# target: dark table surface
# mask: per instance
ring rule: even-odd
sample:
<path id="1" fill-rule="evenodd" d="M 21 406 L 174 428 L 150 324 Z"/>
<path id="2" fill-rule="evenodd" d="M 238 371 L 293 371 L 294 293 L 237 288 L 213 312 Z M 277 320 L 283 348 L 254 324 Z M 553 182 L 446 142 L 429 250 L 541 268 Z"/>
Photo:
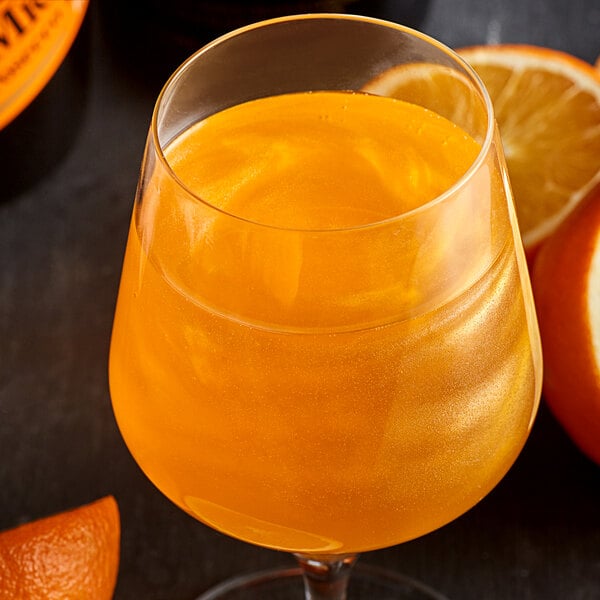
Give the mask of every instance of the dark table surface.
<path id="1" fill-rule="evenodd" d="M 107 358 L 112 319 L 128 222 L 150 115 L 163 74 L 151 79 L 111 42 L 111 27 L 101 15 L 106 4 L 93 5 L 90 13 L 91 37 L 90 91 L 85 117 L 74 147 L 54 171 L 28 191 L 0 203 L 0 530 L 111 494 L 119 502 L 122 524 L 121 566 L 115 599 L 183 600 L 232 575 L 292 562 L 286 555 L 254 547 L 226 537 L 198 523 L 171 504 L 144 477 L 128 453 L 113 419 L 107 384 Z M 543 405 L 531 437 L 511 472 L 489 496 L 464 516 L 425 538 L 363 556 L 362 561 L 385 566 L 426 581 L 456 600 L 600 600 L 600 468 L 579 453 Z M 413 25 L 453 47 L 489 42 L 517 42 L 551 46 L 593 62 L 600 53 L 600 0 L 431 0 Z M 387 17 L 398 14 L 400 1 L 387 3 Z"/>

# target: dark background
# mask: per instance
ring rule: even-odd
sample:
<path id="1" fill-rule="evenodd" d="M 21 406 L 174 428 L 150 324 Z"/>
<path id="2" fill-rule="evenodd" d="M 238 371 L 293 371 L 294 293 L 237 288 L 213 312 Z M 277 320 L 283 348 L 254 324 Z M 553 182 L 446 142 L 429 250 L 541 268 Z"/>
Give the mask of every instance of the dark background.
<path id="1" fill-rule="evenodd" d="M 24 193 L 0 201 L 0 530 L 112 494 L 120 505 L 122 524 L 121 568 L 115 599 L 189 600 L 209 586 L 235 574 L 291 562 L 287 555 L 252 547 L 219 534 L 198 523 L 171 504 L 142 475 L 123 444 L 112 416 L 107 383 L 107 358 L 111 325 L 130 213 L 152 107 L 164 77 L 196 43 L 194 26 L 179 34 L 176 15 L 164 20 L 174 31 L 159 33 L 151 14 L 161 3 L 149 0 L 141 13 L 139 2 L 96 1 L 87 17 L 90 34 L 89 94 L 80 98 L 85 110 L 75 143 L 56 169 Z M 420 540 L 365 555 L 362 561 L 383 565 L 428 582 L 455 600 L 600 600 L 600 468 L 578 452 L 543 405 L 531 437 L 518 462 L 500 485 L 480 504 L 458 520 Z M 354 12 L 370 12 L 413 25 L 453 47 L 492 42 L 515 42 L 551 46 L 592 62 L 600 52 L 600 2 L 596 0 L 432 0 L 428 2 L 364 2 Z M 159 65 L 156 46 L 168 57 Z M 135 35 L 128 28 L 136 22 Z M 173 43 L 172 54 L 164 45 Z"/>

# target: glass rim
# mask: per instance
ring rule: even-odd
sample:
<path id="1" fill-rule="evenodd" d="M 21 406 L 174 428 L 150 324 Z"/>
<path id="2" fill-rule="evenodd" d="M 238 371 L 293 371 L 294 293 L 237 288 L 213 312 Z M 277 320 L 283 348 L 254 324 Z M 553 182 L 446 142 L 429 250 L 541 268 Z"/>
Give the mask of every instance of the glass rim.
<path id="1" fill-rule="evenodd" d="M 177 67 L 164 84 L 155 102 L 151 118 L 150 133 L 156 153 L 160 161 L 170 177 L 185 194 L 211 210 L 244 224 L 266 229 L 287 232 L 323 234 L 375 229 L 402 222 L 430 209 L 453 196 L 473 178 L 488 156 L 495 134 L 495 120 L 493 106 L 489 94 L 477 72 L 456 52 L 448 46 L 434 38 L 413 28 L 383 19 L 359 15 L 336 13 L 306 13 L 273 18 L 259 21 L 233 30 L 218 37 L 202 46 Z M 217 206 L 193 191 L 177 175 L 172 168 L 159 139 L 159 114 L 169 92 L 178 79 L 190 66 L 213 48 L 241 34 L 286 22 L 305 20 L 322 20 L 324 19 L 354 21 L 359 21 L 397 30 L 430 44 L 445 54 L 461 67 L 475 85 L 485 105 L 486 123 L 485 135 L 479 152 L 466 171 L 449 187 L 440 194 L 425 203 L 399 214 L 379 220 L 363 224 L 328 228 L 313 228 L 291 227 L 271 224 L 247 218 Z"/>

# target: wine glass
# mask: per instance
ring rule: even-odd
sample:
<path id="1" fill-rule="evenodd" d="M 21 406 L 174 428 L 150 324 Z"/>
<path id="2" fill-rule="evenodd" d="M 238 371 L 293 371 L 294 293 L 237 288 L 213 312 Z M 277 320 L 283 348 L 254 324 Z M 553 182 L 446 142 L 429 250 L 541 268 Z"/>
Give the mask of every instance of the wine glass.
<path id="1" fill-rule="evenodd" d="M 246 542 L 294 553 L 299 569 L 239 578 L 208 592 L 203 598 L 267 598 L 304 580 L 306 599 L 345 599 L 349 574 L 358 554 L 411 540 L 441 527 L 472 507 L 496 485 L 517 457 L 531 429 L 540 394 L 541 356 L 532 298 L 501 147 L 488 95 L 476 75 L 456 54 L 433 39 L 402 26 L 368 18 L 327 14 L 294 16 L 262 22 L 227 34 L 197 52 L 170 77 L 156 104 L 142 166 L 120 286 L 110 354 L 110 389 L 117 422 L 131 453 L 151 481 L 180 508 L 207 525 Z M 351 585 L 370 599 L 391 590 L 395 597 L 442 598 L 424 585 L 371 569 L 355 570 Z"/>

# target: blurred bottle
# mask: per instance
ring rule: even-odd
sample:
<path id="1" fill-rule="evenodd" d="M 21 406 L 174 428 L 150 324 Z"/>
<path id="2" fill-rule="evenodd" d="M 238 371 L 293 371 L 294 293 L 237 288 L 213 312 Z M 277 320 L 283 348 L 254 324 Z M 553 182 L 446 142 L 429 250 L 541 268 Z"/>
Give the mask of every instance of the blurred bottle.
<path id="1" fill-rule="evenodd" d="M 88 71 L 89 37 L 84 21 L 88 6 L 88 0 L 0 0 L 0 200 L 7 200 L 36 183 L 62 159 L 73 141 L 81 121 L 85 104 Z"/>
<path id="2" fill-rule="evenodd" d="M 117 59 L 121 62 L 135 75 L 140 75 L 148 82 L 159 87 L 182 62 L 206 43 L 227 32 L 242 26 L 265 19 L 303 13 L 350 13 L 377 17 L 398 22 L 413 27 L 418 27 L 427 10 L 428 0 L 126 0 L 103 0 L 104 24 L 108 37 L 114 44 Z"/>

